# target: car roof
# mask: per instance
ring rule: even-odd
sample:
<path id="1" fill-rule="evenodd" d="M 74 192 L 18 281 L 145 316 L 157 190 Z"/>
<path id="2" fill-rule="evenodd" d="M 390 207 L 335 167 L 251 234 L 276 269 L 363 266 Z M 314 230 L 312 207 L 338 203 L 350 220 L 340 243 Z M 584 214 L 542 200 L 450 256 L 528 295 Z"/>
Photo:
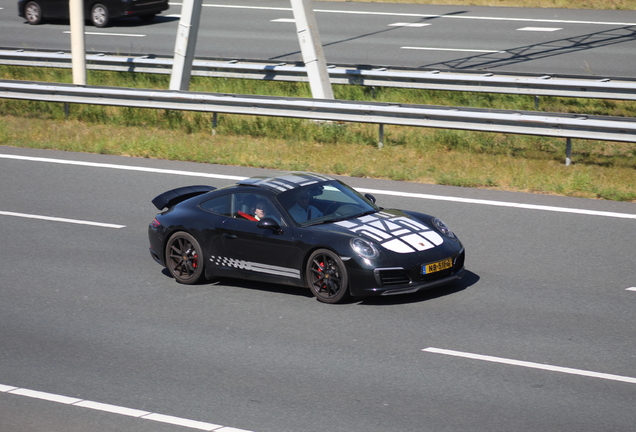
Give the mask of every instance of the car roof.
<path id="1" fill-rule="evenodd" d="M 279 173 L 273 176 L 261 176 L 253 177 L 238 181 L 236 184 L 240 186 L 256 186 L 278 193 L 302 187 L 334 180 L 333 178 L 320 174 L 308 172 L 297 172 L 285 172 Z"/>

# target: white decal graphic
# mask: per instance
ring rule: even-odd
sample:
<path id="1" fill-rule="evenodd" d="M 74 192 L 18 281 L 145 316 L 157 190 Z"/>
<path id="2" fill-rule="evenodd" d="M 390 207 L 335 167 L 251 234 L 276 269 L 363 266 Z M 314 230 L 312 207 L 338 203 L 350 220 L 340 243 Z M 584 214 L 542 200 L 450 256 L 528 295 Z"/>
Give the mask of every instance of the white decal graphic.
<path id="1" fill-rule="evenodd" d="M 404 217 L 396 217 L 386 213 L 381 212 L 375 214 L 336 223 L 336 224 L 353 232 L 359 235 L 367 237 L 379 243 L 385 248 L 397 253 L 411 253 L 417 251 L 421 251 L 433 248 L 442 244 L 444 240 L 441 235 L 425 225 L 414 220 Z"/>
<path id="2" fill-rule="evenodd" d="M 231 267 L 255 272 L 275 275 L 295 278 L 300 279 L 300 272 L 299 270 L 264 264 L 235 259 L 227 257 L 215 256 L 211 256 L 209 260 L 214 265 L 222 267 Z"/>

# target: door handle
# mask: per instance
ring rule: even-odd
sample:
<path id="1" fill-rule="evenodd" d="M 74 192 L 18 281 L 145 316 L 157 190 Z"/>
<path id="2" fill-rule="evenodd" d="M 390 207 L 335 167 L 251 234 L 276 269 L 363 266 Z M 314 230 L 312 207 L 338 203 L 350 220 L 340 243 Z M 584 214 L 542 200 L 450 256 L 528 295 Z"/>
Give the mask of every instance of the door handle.
<path id="1" fill-rule="evenodd" d="M 231 234 L 225 233 L 222 235 L 226 238 L 231 239 L 236 239 L 237 237 L 238 236 Z"/>

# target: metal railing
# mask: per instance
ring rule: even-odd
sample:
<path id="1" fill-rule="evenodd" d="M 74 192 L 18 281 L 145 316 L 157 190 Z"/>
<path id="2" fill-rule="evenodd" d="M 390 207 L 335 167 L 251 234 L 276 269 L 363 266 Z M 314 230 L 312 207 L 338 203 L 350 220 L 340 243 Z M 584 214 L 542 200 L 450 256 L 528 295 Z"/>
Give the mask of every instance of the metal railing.
<path id="1" fill-rule="evenodd" d="M 438 106 L 295 98 L 188 92 L 166 90 L 134 89 L 34 82 L 0 80 L 0 98 L 143 108 L 196 111 L 202 112 L 298 118 L 314 120 L 352 122 L 481 131 L 559 137 L 581 139 L 636 142 L 636 119 L 632 118 L 482 109 Z"/>
<path id="2" fill-rule="evenodd" d="M 574 76 L 528 75 L 466 71 L 409 70 L 392 68 L 344 66 L 328 66 L 331 84 L 351 84 L 369 86 L 494 93 L 502 93 L 535 96 L 551 96 L 627 100 L 636 100 L 636 79 L 622 78 Z M 194 60 L 192 75 L 200 76 L 271 80 L 276 81 L 307 81 L 307 69 L 300 64 L 270 63 L 254 61 L 222 60 Z M 172 59 L 150 56 L 122 56 L 106 54 L 88 54 L 87 59 L 88 69 L 166 74 L 170 74 L 172 67 Z M 29 51 L 10 49 L 0 49 L 0 64 L 41 67 L 71 68 L 71 54 L 63 52 Z"/>

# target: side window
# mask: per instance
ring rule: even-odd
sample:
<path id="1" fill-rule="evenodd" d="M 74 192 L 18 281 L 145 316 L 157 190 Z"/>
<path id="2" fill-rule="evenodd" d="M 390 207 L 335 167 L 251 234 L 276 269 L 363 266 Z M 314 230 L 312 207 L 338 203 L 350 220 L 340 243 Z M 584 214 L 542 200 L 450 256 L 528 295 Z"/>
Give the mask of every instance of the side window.
<path id="1" fill-rule="evenodd" d="M 232 217 L 231 202 L 232 195 L 228 194 L 223 196 L 213 198 L 202 203 L 200 205 L 201 208 L 208 211 L 225 216 Z"/>
<path id="2" fill-rule="evenodd" d="M 270 217 L 277 221 L 280 225 L 282 220 L 278 211 L 270 200 L 266 197 L 262 195 L 253 193 L 238 193 L 234 195 L 235 201 L 235 213 L 233 217 L 254 221 L 257 221 L 265 217 Z"/>

